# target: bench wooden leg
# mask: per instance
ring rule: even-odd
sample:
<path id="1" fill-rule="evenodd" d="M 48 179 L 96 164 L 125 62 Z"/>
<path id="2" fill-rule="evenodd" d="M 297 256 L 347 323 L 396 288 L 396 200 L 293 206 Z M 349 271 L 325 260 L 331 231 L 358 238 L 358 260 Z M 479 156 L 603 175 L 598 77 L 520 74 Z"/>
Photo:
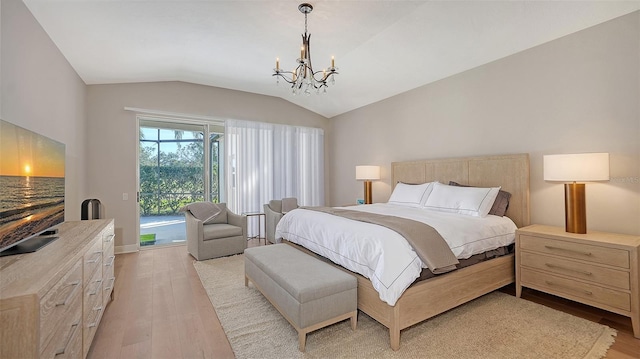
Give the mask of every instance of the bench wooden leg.
<path id="1" fill-rule="evenodd" d="M 303 352 L 305 351 L 306 341 L 306 333 L 300 330 L 299 332 L 298 330 L 299 342 L 299 351 Z"/>
<path id="2" fill-rule="evenodd" d="M 357 309 L 353 314 L 350 319 L 351 323 L 351 329 L 355 331 L 356 330 L 357 322 Z"/>

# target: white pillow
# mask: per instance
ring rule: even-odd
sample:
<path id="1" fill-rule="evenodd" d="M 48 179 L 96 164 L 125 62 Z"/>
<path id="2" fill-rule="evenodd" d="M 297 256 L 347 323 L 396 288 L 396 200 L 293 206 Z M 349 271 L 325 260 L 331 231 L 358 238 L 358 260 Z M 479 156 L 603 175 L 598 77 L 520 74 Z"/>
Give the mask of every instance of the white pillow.
<path id="1" fill-rule="evenodd" d="M 479 217 L 486 217 L 494 202 L 501 187 L 484 188 L 474 187 L 465 187 L 451 186 L 439 183 L 435 183 L 433 189 L 424 206 L 425 208 L 438 211 L 457 213 Z"/>
<path id="2" fill-rule="evenodd" d="M 412 207 L 422 207 L 433 188 L 433 182 L 428 183 L 415 185 L 411 184 L 399 183 L 398 182 L 388 202 L 390 204 L 400 205 Z"/>

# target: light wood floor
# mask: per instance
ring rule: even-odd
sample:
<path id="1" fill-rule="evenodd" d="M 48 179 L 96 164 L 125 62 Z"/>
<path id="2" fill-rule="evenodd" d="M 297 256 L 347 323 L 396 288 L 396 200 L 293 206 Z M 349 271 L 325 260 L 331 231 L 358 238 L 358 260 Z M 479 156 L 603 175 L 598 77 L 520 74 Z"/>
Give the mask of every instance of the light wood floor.
<path id="1" fill-rule="evenodd" d="M 114 288 L 115 298 L 107 307 L 95 336 L 88 358 L 172 358 L 234 358 L 233 352 L 206 293 L 192 264 L 194 260 L 187 252 L 185 246 L 173 246 L 163 248 L 144 250 L 134 253 L 117 255 L 115 262 L 116 283 Z"/>
<path id="2" fill-rule="evenodd" d="M 116 255 L 116 273 L 115 300 L 108 305 L 87 358 L 234 358 L 232 350 L 212 306 L 192 264 L 194 259 L 187 254 L 185 245 L 139 251 L 135 253 Z M 630 319 L 625 317 L 524 288 L 523 298 L 596 322 L 607 325 L 618 330 L 617 340 L 606 355 L 608 359 L 640 358 L 640 339 L 633 338 Z M 515 289 L 513 284 L 500 290 L 514 296 Z M 251 240 L 249 246 L 258 245 L 256 240 Z"/>

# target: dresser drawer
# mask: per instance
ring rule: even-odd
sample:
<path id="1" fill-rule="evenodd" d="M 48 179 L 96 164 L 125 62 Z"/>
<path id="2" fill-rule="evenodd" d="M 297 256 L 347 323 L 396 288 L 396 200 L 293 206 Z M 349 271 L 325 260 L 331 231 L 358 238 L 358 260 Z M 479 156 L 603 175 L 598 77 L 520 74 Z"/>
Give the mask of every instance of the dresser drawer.
<path id="1" fill-rule="evenodd" d="M 524 251 L 520 253 L 521 266 L 525 266 L 585 280 L 591 281 L 595 283 L 619 288 L 629 290 L 630 288 L 630 277 L 629 272 L 601 267 L 596 265 L 549 256 Z"/>
<path id="2" fill-rule="evenodd" d="M 103 305 L 106 309 L 106 307 L 111 300 L 111 296 L 114 289 L 115 281 L 115 277 L 111 277 L 104 280 L 103 295 Z"/>
<path id="3" fill-rule="evenodd" d="M 105 231 L 102 236 L 103 240 L 103 248 L 105 252 L 108 252 L 110 248 L 110 252 L 113 253 L 114 244 L 115 240 L 115 235 L 113 232 L 113 228 L 112 228 L 105 230 Z"/>
<path id="4" fill-rule="evenodd" d="M 104 266 L 103 279 L 103 304 L 105 308 L 110 301 L 111 299 L 111 294 L 114 289 L 115 283 L 115 273 L 114 269 L 115 261 L 115 256 L 111 256 L 106 259 Z"/>
<path id="5" fill-rule="evenodd" d="M 541 253 L 555 255 L 597 263 L 609 265 L 621 268 L 628 269 L 630 265 L 629 251 L 624 250 L 597 246 L 553 239 L 523 235 L 519 235 L 520 248 L 525 250 L 536 251 Z"/>
<path id="6" fill-rule="evenodd" d="M 77 307 L 81 308 L 82 305 L 80 300 L 82 291 L 82 266 L 79 260 L 67 274 L 54 285 L 40 301 L 40 348 L 44 348 L 46 344 L 50 342 L 52 337 L 67 316 L 70 311 Z"/>
<path id="7" fill-rule="evenodd" d="M 115 235 L 113 234 L 105 233 L 103 236 L 103 271 L 104 275 L 103 276 L 105 279 L 113 277 L 114 269 L 115 258 L 114 249 L 114 241 Z"/>
<path id="8" fill-rule="evenodd" d="M 82 315 L 82 307 L 78 301 L 76 308 L 72 313 L 68 313 L 69 321 L 67 321 L 56 330 L 50 343 L 44 348 L 40 354 L 40 358 L 53 358 L 57 359 L 70 358 L 82 358 L 82 323 L 81 319 Z"/>
<path id="9" fill-rule="evenodd" d="M 103 244 L 101 240 L 96 240 L 90 250 L 85 253 L 84 258 L 84 280 L 86 285 L 88 280 L 92 275 L 96 269 L 102 267 L 103 251 Z"/>
<path id="10" fill-rule="evenodd" d="M 589 284 L 559 277 L 551 274 L 534 271 L 526 268 L 522 268 L 520 273 L 522 285 L 554 294 L 556 293 L 578 297 L 583 302 L 587 304 L 602 304 L 630 312 L 631 306 L 630 294 L 622 291 L 618 291 L 601 287 L 593 284 Z"/>
<path id="11" fill-rule="evenodd" d="M 85 322 L 88 317 L 90 313 L 91 309 L 97 305 L 102 305 L 102 298 L 103 280 L 101 271 L 96 271 L 89 281 L 85 287 L 84 294 L 84 300 L 83 304 L 84 310 L 84 314 Z"/>
<path id="12" fill-rule="evenodd" d="M 115 264 L 114 243 L 115 236 L 113 233 L 113 228 L 112 228 L 104 234 L 103 239 L 104 256 L 103 273 L 103 305 L 105 308 L 111 299 L 111 295 L 115 284 L 115 272 L 114 268 Z"/>
<path id="13" fill-rule="evenodd" d="M 84 326 L 83 331 L 83 351 L 85 357 L 90 346 L 98 324 L 101 317 L 100 315 L 103 309 L 102 299 L 103 301 L 102 271 L 98 270 L 94 274 L 86 288 L 84 296 L 83 315 L 83 322 Z"/>
<path id="14" fill-rule="evenodd" d="M 102 304 L 96 303 L 87 309 L 89 310 L 85 319 L 83 331 L 83 357 L 86 357 L 92 341 L 102 316 L 103 308 Z"/>

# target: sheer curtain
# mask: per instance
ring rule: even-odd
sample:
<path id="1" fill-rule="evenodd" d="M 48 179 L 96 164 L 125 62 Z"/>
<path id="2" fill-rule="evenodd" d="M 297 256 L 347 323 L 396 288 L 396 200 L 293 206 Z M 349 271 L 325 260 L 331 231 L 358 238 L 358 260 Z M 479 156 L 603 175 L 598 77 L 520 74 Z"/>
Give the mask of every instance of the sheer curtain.
<path id="1" fill-rule="evenodd" d="M 227 166 L 227 205 L 234 213 L 262 212 L 264 204 L 273 199 L 280 199 L 286 197 L 297 197 L 299 205 L 310 206 L 320 206 L 324 204 L 324 135 L 322 129 L 237 120 L 227 120 L 225 129 Z M 257 221 L 249 221 L 249 236 L 257 235 Z"/>

